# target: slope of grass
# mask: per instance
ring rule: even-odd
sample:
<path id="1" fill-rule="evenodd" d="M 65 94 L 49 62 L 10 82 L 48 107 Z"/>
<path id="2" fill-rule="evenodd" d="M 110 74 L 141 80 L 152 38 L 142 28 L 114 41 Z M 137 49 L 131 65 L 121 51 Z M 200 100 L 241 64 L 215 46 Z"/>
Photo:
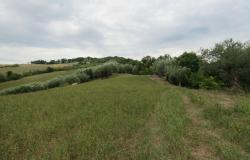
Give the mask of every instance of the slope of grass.
<path id="1" fill-rule="evenodd" d="M 0 68 L 0 73 L 4 74 L 8 71 L 13 71 L 11 72 L 22 74 L 24 72 L 35 71 L 40 70 L 38 71 L 42 70 L 46 70 L 48 68 L 46 67 L 60 68 L 70 66 L 74 65 L 72 64 L 74 63 L 69 63 L 67 64 L 49 64 L 51 65 L 43 64 L 21 64 L 16 67 L 4 67 Z"/>
<path id="2" fill-rule="evenodd" d="M 219 128 L 224 138 L 234 144 L 236 144 L 241 147 L 240 148 L 246 152 L 250 153 L 250 102 L 249 98 L 244 100 L 243 101 L 242 97 L 237 97 L 237 99 L 233 105 L 229 107 L 224 106 L 226 105 L 216 103 L 212 105 L 204 110 L 204 117 L 212 121 L 213 127 L 218 128 Z"/>
<path id="3" fill-rule="evenodd" d="M 2 159 L 24 159 L 28 158 L 45 159 L 77 159 L 81 158 L 86 159 L 99 159 L 136 158 L 140 152 L 132 146 L 137 145 L 139 140 L 133 138 L 137 133 L 145 124 L 159 96 L 160 91 L 162 90 L 161 86 L 154 83 L 146 77 L 142 76 L 136 76 L 126 75 L 104 80 L 99 80 L 81 85 L 75 86 L 71 86 L 34 93 L 10 96 L 4 96 L 0 97 L 1 131 L 1 146 L 0 150 Z"/>
<path id="4" fill-rule="evenodd" d="M 7 88 L 18 86 L 24 84 L 26 84 L 34 82 L 42 82 L 56 77 L 70 74 L 74 72 L 74 70 L 70 70 L 66 71 L 59 71 L 48 73 L 41 74 L 32 76 L 25 77 L 21 79 L 17 80 L 9 81 L 1 83 L 0 84 L 0 90 Z"/>
<path id="5" fill-rule="evenodd" d="M 190 90 L 185 90 L 189 97 L 192 103 L 196 107 L 197 115 L 201 118 L 195 118 L 200 120 L 199 126 L 197 127 L 194 135 L 197 136 L 193 139 L 197 139 L 199 136 L 198 141 L 203 141 L 203 144 L 209 145 L 211 154 L 215 157 L 216 156 L 220 158 L 218 159 L 233 160 L 237 159 L 246 160 L 250 159 L 250 152 L 249 148 L 250 140 L 250 117 L 249 112 L 250 106 L 249 95 L 239 95 L 225 92 L 217 91 Z M 199 133 L 201 131 L 204 133 Z"/>
<path id="6" fill-rule="evenodd" d="M 0 159 L 99 159 L 154 159 L 187 160 L 218 159 L 233 160 L 238 159 L 249 160 L 249 103 L 249 95 L 233 95 L 220 92 L 197 90 L 192 90 L 170 85 L 158 79 L 147 76 L 121 75 L 115 75 L 108 79 L 97 80 L 79 85 L 62 87 L 49 90 L 17 95 L 0 96 Z"/>

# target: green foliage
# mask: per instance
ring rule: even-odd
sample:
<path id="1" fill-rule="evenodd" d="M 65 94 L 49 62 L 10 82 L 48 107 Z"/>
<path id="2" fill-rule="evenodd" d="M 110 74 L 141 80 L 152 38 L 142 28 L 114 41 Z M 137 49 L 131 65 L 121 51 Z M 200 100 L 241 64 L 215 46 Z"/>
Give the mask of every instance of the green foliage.
<path id="1" fill-rule="evenodd" d="M 121 73 L 132 73 L 133 71 L 133 65 L 129 64 L 121 64 L 117 67 L 118 69 L 118 71 L 116 72 Z"/>
<path id="2" fill-rule="evenodd" d="M 190 68 L 192 72 L 197 72 L 199 70 L 200 66 L 200 58 L 196 55 L 197 54 L 193 52 L 187 53 L 189 52 L 185 52 L 180 56 L 176 59 L 176 60 L 178 64 L 179 65 L 183 67 Z"/>
<path id="3" fill-rule="evenodd" d="M 93 69 L 93 77 L 96 78 L 107 78 L 107 77 L 112 75 L 113 67 L 113 66 L 109 64 L 106 64 L 98 66 L 97 67 Z"/>
<path id="4" fill-rule="evenodd" d="M 204 77 L 200 82 L 200 88 L 209 89 L 220 89 L 223 85 L 223 83 L 221 82 L 216 81 L 214 77 L 210 76 L 211 77 Z"/>
<path id="5" fill-rule="evenodd" d="M 49 88 L 53 88 L 58 87 L 64 84 L 65 82 L 63 77 L 57 77 L 59 78 L 54 78 L 46 82 L 47 87 Z"/>
<path id="6" fill-rule="evenodd" d="M 50 67 L 47 67 L 46 71 L 47 73 L 55 71 L 54 70 L 54 68 Z"/>
<path id="7" fill-rule="evenodd" d="M 225 83 L 226 86 L 230 87 L 234 86 L 235 87 L 241 88 L 250 89 L 250 45 L 247 43 L 236 42 L 231 39 L 225 41 L 221 43 L 216 44 L 214 48 L 210 49 L 203 50 L 202 53 L 203 60 L 205 61 L 204 66 L 204 70 L 205 74 L 213 76 L 221 80 Z"/>
<path id="8" fill-rule="evenodd" d="M 0 94 L 0 95 L 15 94 L 24 93 L 37 91 L 46 89 L 46 85 L 45 85 L 42 83 L 30 83 L 32 84 L 27 84 L 19 86 L 6 89 L 1 91 Z"/>
<path id="9" fill-rule="evenodd" d="M 90 76 L 91 75 L 89 75 L 85 72 L 77 72 L 76 75 L 80 81 L 80 83 L 86 82 L 90 80 L 91 79 Z M 90 72 L 89 71 L 89 73 L 90 73 Z"/>
<path id="10" fill-rule="evenodd" d="M 192 72 L 189 77 L 189 81 L 188 79 L 189 83 L 189 87 L 198 89 L 199 88 L 201 87 L 201 84 L 205 77 L 204 76 L 201 72 Z"/>
<path id="11" fill-rule="evenodd" d="M 81 75 L 77 74 L 72 74 L 64 77 L 64 81 L 69 84 L 80 83 L 81 81 L 80 77 L 79 76 Z"/>
<path id="12" fill-rule="evenodd" d="M 171 66 L 168 66 L 166 74 L 166 78 L 170 83 L 181 86 L 189 86 L 189 77 L 191 73 L 191 70 L 188 68 L 178 66 L 174 65 L 169 65 Z"/>
<path id="13" fill-rule="evenodd" d="M 156 59 L 155 58 L 150 56 L 145 56 L 147 57 L 143 57 L 141 61 L 144 67 L 146 68 L 150 68 L 152 66 Z"/>
<path id="14" fill-rule="evenodd" d="M 4 75 L 0 73 L 0 82 L 2 82 L 6 81 L 6 79 Z"/>
<path id="15" fill-rule="evenodd" d="M 16 80 L 22 78 L 22 75 L 20 74 L 14 73 L 11 71 L 7 71 L 6 75 L 6 79 L 9 80 Z"/>
<path id="16" fill-rule="evenodd" d="M 143 57 L 141 61 L 141 63 L 137 64 L 138 68 L 138 70 L 139 74 L 143 74 L 146 75 L 151 74 L 153 73 L 153 69 L 152 66 L 156 60 L 155 58 L 150 56 L 145 56 L 147 57 Z"/>
<path id="17" fill-rule="evenodd" d="M 154 73 L 162 77 L 163 76 L 165 76 L 165 74 L 167 71 L 168 66 L 172 65 L 173 61 L 173 59 L 168 55 L 163 56 L 165 57 L 160 57 L 155 61 L 153 65 L 153 69 Z"/>

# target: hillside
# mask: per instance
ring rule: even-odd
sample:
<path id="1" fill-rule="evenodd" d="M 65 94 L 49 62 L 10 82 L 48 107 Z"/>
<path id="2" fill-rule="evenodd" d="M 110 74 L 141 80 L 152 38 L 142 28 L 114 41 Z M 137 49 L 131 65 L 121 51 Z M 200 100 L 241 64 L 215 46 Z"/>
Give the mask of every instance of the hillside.
<path id="1" fill-rule="evenodd" d="M 20 64 L 16 66 L 14 65 L 10 65 L 8 66 L 4 65 L 0 65 L 0 73 L 4 74 L 9 71 L 11 71 L 15 73 L 21 74 L 25 72 L 40 71 L 46 70 L 48 66 L 49 67 L 52 67 L 56 69 L 64 67 L 68 67 L 73 65 L 75 63 L 69 63 L 67 64 Z"/>
<path id="2" fill-rule="evenodd" d="M 171 85 L 157 77 L 148 76 L 124 75 L 114 75 L 110 78 L 97 80 L 78 85 L 62 87 L 36 92 L 16 95 L 0 96 L 0 145 L 1 159 L 124 159 L 221 159 L 231 160 L 236 159 L 250 159 L 249 141 L 250 103 L 249 95 L 241 95 L 218 91 L 193 90 Z"/>

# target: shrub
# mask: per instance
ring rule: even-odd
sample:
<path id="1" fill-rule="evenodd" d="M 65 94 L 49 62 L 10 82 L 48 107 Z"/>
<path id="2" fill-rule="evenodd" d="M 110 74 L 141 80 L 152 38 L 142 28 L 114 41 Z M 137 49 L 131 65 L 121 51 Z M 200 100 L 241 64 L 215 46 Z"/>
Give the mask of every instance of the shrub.
<path id="1" fill-rule="evenodd" d="M 6 72 L 7 78 L 7 80 L 16 80 L 22 78 L 22 75 L 21 74 L 13 73 L 12 71 L 8 71 Z"/>
<path id="2" fill-rule="evenodd" d="M 6 81 L 6 80 L 5 76 L 1 73 L 0 74 L 0 82 L 2 82 Z"/>
<path id="3" fill-rule="evenodd" d="M 43 90 L 47 89 L 47 85 L 43 83 L 37 83 L 39 82 L 30 84 L 31 88 L 31 91 L 36 91 Z"/>
<path id="4" fill-rule="evenodd" d="M 183 67 L 190 68 L 192 72 L 197 72 L 199 70 L 200 66 L 200 57 L 197 56 L 196 53 L 192 52 L 185 52 L 180 56 L 176 59 L 176 60 L 178 64 L 179 65 Z"/>
<path id="5" fill-rule="evenodd" d="M 118 74 L 119 73 L 132 73 L 133 71 L 133 65 L 127 64 L 120 64 L 122 65 L 118 65 L 116 66 Z"/>
<path id="6" fill-rule="evenodd" d="M 78 83 L 80 83 L 80 78 L 75 74 L 71 74 L 73 75 L 69 75 L 64 77 L 64 81 L 69 84 Z"/>
<path id="7" fill-rule="evenodd" d="M 56 78 L 54 78 L 46 82 L 48 88 L 53 88 L 61 86 L 64 82 L 64 78 L 60 77 Z"/>
<path id="8" fill-rule="evenodd" d="M 156 61 L 153 65 L 153 72 L 158 75 L 161 76 L 165 76 L 165 75 L 167 71 L 168 66 L 171 65 L 172 65 L 173 61 L 172 61 L 171 57 L 167 56 L 165 58 L 161 58 Z"/>
<path id="9" fill-rule="evenodd" d="M 90 77 L 87 73 L 83 72 L 80 72 L 76 73 L 76 74 L 80 81 L 80 83 L 86 82 L 90 80 Z"/>
<path id="10" fill-rule="evenodd" d="M 46 71 L 47 73 L 54 72 L 54 68 L 51 67 L 47 67 Z"/>
<path id="11" fill-rule="evenodd" d="M 88 68 L 88 69 L 81 70 L 81 71 L 77 73 L 82 74 L 84 73 L 88 75 L 90 79 L 93 79 L 94 78 L 93 69 L 92 68 Z"/>
<path id="12" fill-rule="evenodd" d="M 189 79 L 189 87 L 198 89 L 198 87 L 199 89 L 202 81 L 203 81 L 204 77 L 202 73 L 200 72 L 194 72 L 190 74 Z"/>
<path id="13" fill-rule="evenodd" d="M 27 76 L 31 76 L 32 74 L 32 72 L 30 71 L 26 72 L 23 72 L 23 76 L 26 77 Z"/>
<path id="14" fill-rule="evenodd" d="M 223 85 L 223 83 L 221 82 L 217 82 L 214 77 L 210 76 L 211 77 L 204 78 L 200 83 L 200 88 L 209 89 L 218 89 L 222 87 Z"/>
<path id="15" fill-rule="evenodd" d="M 111 75 L 112 75 L 112 66 L 108 65 L 109 64 L 105 64 L 100 66 L 99 66 L 94 69 L 93 72 L 93 77 L 96 78 L 102 78 L 107 77 Z"/>
<path id="16" fill-rule="evenodd" d="M 174 65 L 169 65 L 166 74 L 166 79 L 171 83 L 176 85 L 185 86 L 189 86 L 189 77 L 191 73 L 191 70 L 188 68 L 178 66 Z"/>

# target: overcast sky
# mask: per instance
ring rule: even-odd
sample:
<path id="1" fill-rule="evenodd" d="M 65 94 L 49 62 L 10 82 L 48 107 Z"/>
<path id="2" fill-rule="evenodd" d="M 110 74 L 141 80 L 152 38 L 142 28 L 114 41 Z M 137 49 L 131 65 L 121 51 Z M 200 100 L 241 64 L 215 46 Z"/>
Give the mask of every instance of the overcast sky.
<path id="1" fill-rule="evenodd" d="M 32 60 L 39 59 L 54 59 L 84 56 L 100 57 L 107 56 L 121 56 L 139 59 L 146 55 L 157 56 L 168 53 L 173 56 L 177 55 L 185 50 L 190 51 L 197 51 L 202 47 L 211 47 L 215 42 L 219 42 L 229 38 L 233 38 L 237 40 L 245 41 L 250 39 L 250 0 L 141 0 L 0 0 L 0 63 L 26 63 Z"/>

